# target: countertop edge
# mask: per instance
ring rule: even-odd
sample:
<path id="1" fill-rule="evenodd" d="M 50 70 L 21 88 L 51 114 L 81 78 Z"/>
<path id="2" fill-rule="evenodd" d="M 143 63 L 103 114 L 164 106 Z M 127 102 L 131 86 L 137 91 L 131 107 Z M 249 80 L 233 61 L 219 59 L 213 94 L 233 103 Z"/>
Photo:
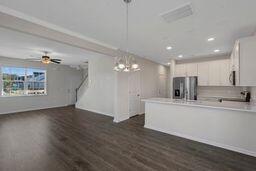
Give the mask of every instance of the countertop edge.
<path id="1" fill-rule="evenodd" d="M 145 102 L 158 103 L 163 104 L 176 105 L 185 106 L 198 107 L 205 108 L 220 109 L 229 110 L 236 111 L 245 112 L 256 113 L 256 110 L 243 109 L 239 109 L 230 107 L 214 106 L 210 105 L 198 104 L 193 104 L 183 103 L 179 103 L 168 101 L 169 102 L 159 101 L 155 99 L 142 99 L 141 101 Z"/>

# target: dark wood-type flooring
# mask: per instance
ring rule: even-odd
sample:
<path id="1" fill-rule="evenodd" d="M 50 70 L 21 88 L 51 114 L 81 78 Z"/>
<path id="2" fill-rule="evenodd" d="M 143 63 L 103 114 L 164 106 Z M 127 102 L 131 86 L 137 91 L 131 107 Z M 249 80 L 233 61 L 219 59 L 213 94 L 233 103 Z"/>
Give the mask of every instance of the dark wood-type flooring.
<path id="1" fill-rule="evenodd" d="M 256 158 L 188 140 L 143 128 L 144 116 L 138 116 L 124 122 L 118 124 L 112 122 L 113 118 L 96 114 L 89 112 L 76 109 L 72 107 L 67 107 L 25 112 L 14 114 L 4 115 L 0 115 L 0 171 L 62 171 L 85 170 L 97 170 L 101 171 L 108 170 L 129 170 L 133 171 L 138 170 L 193 170 L 197 171 L 218 170 L 224 171 L 239 170 L 247 170 L 256 171 Z"/>

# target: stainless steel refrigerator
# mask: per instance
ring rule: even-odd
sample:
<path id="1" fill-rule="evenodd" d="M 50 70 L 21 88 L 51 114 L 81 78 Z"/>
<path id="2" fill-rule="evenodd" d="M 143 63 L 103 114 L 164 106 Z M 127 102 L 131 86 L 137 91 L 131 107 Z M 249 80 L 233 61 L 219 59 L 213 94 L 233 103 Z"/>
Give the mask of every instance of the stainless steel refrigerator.
<path id="1" fill-rule="evenodd" d="M 173 98 L 176 99 L 194 100 L 197 100 L 197 92 L 198 78 L 193 76 L 194 77 L 177 77 L 173 78 Z"/>

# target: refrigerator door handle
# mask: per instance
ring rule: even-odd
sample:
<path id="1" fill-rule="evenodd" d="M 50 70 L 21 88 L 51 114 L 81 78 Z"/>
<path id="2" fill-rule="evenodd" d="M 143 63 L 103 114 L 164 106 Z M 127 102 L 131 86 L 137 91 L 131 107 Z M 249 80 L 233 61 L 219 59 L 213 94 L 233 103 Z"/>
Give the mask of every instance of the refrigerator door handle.
<path id="1" fill-rule="evenodd" d="M 184 87 L 183 83 L 180 83 L 180 96 L 182 99 L 184 94 L 183 87 Z"/>

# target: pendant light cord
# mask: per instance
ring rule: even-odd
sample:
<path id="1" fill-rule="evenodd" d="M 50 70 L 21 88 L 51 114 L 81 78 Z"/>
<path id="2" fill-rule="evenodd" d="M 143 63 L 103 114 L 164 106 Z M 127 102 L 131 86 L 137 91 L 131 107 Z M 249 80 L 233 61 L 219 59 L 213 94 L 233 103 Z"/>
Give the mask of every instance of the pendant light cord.
<path id="1" fill-rule="evenodd" d="M 129 4 L 127 1 L 126 6 L 126 50 L 127 54 L 129 51 L 129 47 L 128 49 L 129 44 L 128 42 L 129 40 L 128 36 L 129 38 L 129 29 L 128 31 L 129 27 L 129 8 L 128 10 L 129 6 Z"/>
<path id="2" fill-rule="evenodd" d="M 128 31 L 129 27 L 129 2 L 126 2 L 126 56 L 125 54 L 126 65 L 130 64 L 129 63 L 129 53 L 128 55 L 129 51 L 129 47 L 128 49 L 129 43 L 128 44 L 129 41 L 129 37 L 128 39 L 129 35 L 129 29 Z"/>

